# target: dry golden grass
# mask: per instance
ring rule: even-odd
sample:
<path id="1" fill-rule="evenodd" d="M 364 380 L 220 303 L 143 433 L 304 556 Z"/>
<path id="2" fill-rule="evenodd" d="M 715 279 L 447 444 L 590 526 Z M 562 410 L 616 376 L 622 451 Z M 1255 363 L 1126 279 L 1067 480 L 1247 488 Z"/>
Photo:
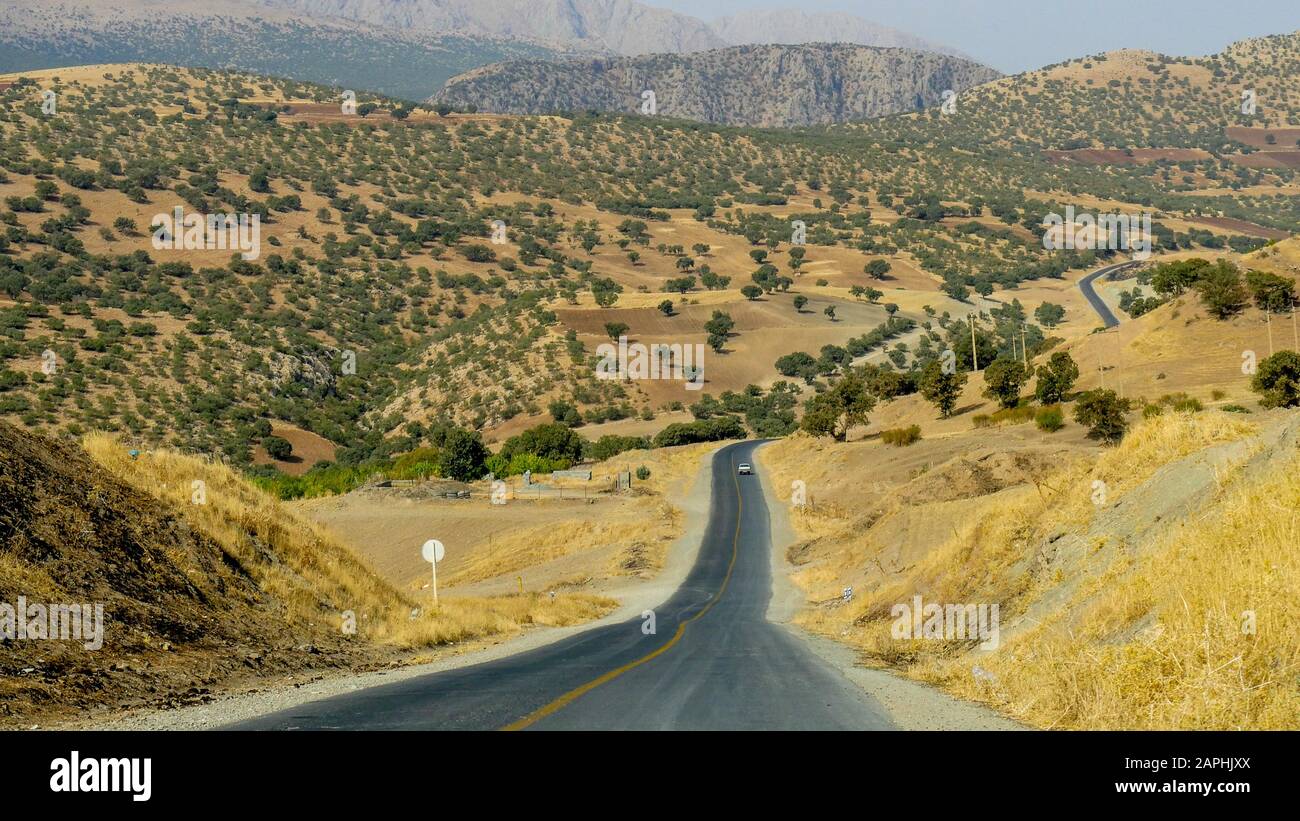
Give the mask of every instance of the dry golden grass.
<path id="1" fill-rule="evenodd" d="M 811 629 L 853 644 L 872 658 L 966 697 L 991 703 L 1016 718 L 1043 727 L 1096 728 L 1300 728 L 1300 616 L 1293 605 L 1300 593 L 1300 554 L 1296 550 L 1300 496 L 1300 456 L 1287 455 L 1264 477 L 1225 470 L 1213 501 L 1186 522 L 1148 538 L 1096 528 L 1099 511 L 1091 499 L 1094 478 L 1108 483 L 1108 510 L 1120 503 L 1141 504 L 1141 497 L 1124 499 L 1165 465 L 1206 448 L 1252 436 L 1257 427 L 1222 413 L 1169 414 L 1142 422 L 1117 449 L 1079 463 L 1044 482 L 990 496 L 980 516 L 953 523 L 954 536 L 899 573 L 880 573 L 850 604 L 806 610 L 800 620 Z M 1001 608 L 1002 642 L 997 650 L 981 653 L 966 643 L 892 639 L 890 608 L 916 594 L 931 602 L 998 602 Z M 868 561 L 872 534 L 814 526 L 819 566 L 796 581 L 820 580 L 826 589 L 808 591 L 814 599 Z M 1050 560 L 1039 550 L 1067 533 L 1060 555 Z M 1247 610 L 1254 613 L 1256 633 L 1243 632 Z M 1250 442 L 1237 456 L 1237 465 L 1259 448 Z M 976 664 L 992 675 L 973 676 Z"/>
<path id="2" fill-rule="evenodd" d="M 504 537 L 495 539 L 490 548 L 477 551 L 448 581 L 449 585 L 482 581 L 579 553 L 592 552 L 603 554 L 617 548 L 634 549 L 643 560 L 636 565 L 638 570 L 656 571 L 662 567 L 668 545 L 680 530 L 681 516 L 679 511 L 666 504 L 640 506 L 633 514 L 622 513 L 616 518 L 583 518 L 584 508 L 571 520 L 543 524 L 528 529 L 511 531 Z M 615 559 L 615 568 L 590 568 L 592 575 L 612 575 L 620 572 Z"/>
<path id="3" fill-rule="evenodd" d="M 998 678 L 991 692 L 965 674 L 962 662 L 948 658 L 928 664 L 922 675 L 948 684 L 963 695 L 996 699 L 1008 711 L 1041 726 L 1156 729 L 1275 729 L 1300 727 L 1300 618 L 1293 603 L 1300 599 L 1300 565 L 1295 548 L 1300 533 L 1294 513 L 1300 503 L 1300 458 L 1293 457 L 1267 478 L 1235 488 L 1201 517 L 1162 538 L 1129 567 L 1117 567 L 1095 597 L 1081 604 L 1072 624 L 1063 616 L 1017 636 L 981 663 Z"/>
<path id="4" fill-rule="evenodd" d="M 509 596 L 455 599 L 424 610 L 371 570 L 363 561 L 320 528 L 248 483 L 226 466 L 166 450 L 144 452 L 134 461 L 119 440 L 105 434 L 91 434 L 82 443 L 93 459 L 119 478 L 174 507 L 191 526 L 208 534 L 253 577 L 261 589 L 283 605 L 288 622 L 340 630 L 344 611 L 355 613 L 358 637 L 403 648 L 426 647 L 516 631 L 528 625 L 568 625 L 597 617 L 614 608 L 612 600 L 583 594 Z M 203 482 L 204 504 L 195 504 L 196 482 Z"/>

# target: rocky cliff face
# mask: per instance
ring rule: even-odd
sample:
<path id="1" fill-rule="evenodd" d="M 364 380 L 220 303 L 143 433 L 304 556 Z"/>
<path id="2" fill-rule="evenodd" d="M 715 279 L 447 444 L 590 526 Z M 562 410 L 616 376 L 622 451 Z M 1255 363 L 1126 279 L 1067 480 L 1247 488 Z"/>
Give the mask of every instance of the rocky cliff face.
<path id="1" fill-rule="evenodd" d="M 462 33 L 532 39 L 586 51 L 637 54 L 656 52 L 684 52 L 725 46 L 726 42 L 700 19 L 628 0 L 258 0 L 265 5 L 311 14 L 350 19 L 398 29 Z"/>
<path id="2" fill-rule="evenodd" d="M 642 113 L 644 91 L 654 91 L 656 115 L 735 125 L 783 127 L 825 124 L 867 119 L 939 104 L 946 89 L 959 91 L 998 78 L 998 71 L 965 59 L 908 49 L 866 47 L 848 44 L 742 46 L 691 54 L 659 54 L 635 57 L 558 61 L 516 60 L 481 67 L 452 78 L 432 101 L 463 107 L 472 105 L 485 112 L 528 114 L 595 109 L 607 112 Z"/>

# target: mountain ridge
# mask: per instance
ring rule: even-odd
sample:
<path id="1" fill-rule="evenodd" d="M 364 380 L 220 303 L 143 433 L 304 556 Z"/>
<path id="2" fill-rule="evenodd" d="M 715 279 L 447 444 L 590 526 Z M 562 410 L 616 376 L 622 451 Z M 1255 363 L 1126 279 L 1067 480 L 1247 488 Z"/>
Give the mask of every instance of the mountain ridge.
<path id="1" fill-rule="evenodd" d="M 997 71 L 966 59 L 915 50 L 829 43 L 748 45 L 683 55 L 659 54 L 634 57 L 576 59 L 554 62 L 515 60 L 482 66 L 451 79 L 430 101 L 494 113 L 533 114 L 567 111 L 641 112 L 643 91 L 654 90 L 658 115 L 731 125 L 786 127 L 851 122 L 938 105 L 947 89 L 959 92 L 1002 76 Z"/>

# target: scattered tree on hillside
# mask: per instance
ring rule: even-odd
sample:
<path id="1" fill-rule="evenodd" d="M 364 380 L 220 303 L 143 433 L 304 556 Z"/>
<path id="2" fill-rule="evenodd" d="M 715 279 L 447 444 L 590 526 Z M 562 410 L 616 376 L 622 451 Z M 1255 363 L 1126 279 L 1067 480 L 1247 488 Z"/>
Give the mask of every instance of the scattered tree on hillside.
<path id="1" fill-rule="evenodd" d="M 281 461 L 286 460 L 292 456 L 293 451 L 292 444 L 287 440 L 281 437 L 273 435 L 263 437 L 262 444 L 267 453 L 274 459 Z"/>
<path id="2" fill-rule="evenodd" d="M 1293 280 L 1258 270 L 1251 270 L 1246 273 L 1246 282 L 1258 308 L 1274 313 L 1283 313 L 1291 310 L 1295 306 L 1296 298 Z"/>
<path id="3" fill-rule="evenodd" d="M 708 344 L 716 353 L 721 353 L 734 326 L 734 321 L 728 314 L 718 310 L 714 310 L 711 319 L 705 323 L 704 329 L 708 335 Z"/>
<path id="4" fill-rule="evenodd" d="M 1088 437 L 1110 443 L 1117 442 L 1122 438 L 1127 428 L 1125 413 L 1132 407 L 1129 400 L 1119 398 L 1114 390 L 1094 389 L 1083 394 L 1079 397 L 1074 410 L 1074 417 L 1077 422 L 1089 429 Z"/>
<path id="5" fill-rule="evenodd" d="M 1059 324 L 1064 319 L 1065 313 L 1065 308 L 1060 305 L 1048 302 L 1042 302 L 1035 311 L 1035 318 L 1041 326 L 1052 328 Z"/>
<path id="6" fill-rule="evenodd" d="M 1248 303 L 1248 292 L 1241 280 L 1240 272 L 1235 265 L 1225 260 L 1202 269 L 1196 283 L 1196 287 L 1204 303 L 1213 315 L 1220 319 L 1225 319 L 1241 311 Z"/>
<path id="7" fill-rule="evenodd" d="M 918 387 L 923 397 L 928 401 L 936 405 L 943 417 L 950 417 L 967 379 L 965 372 L 945 373 L 940 360 L 933 360 L 923 371 Z"/>
<path id="8" fill-rule="evenodd" d="M 1294 407 L 1300 404 L 1300 355 L 1293 351 L 1283 350 L 1261 361 L 1251 381 L 1251 389 L 1262 396 L 1261 405 L 1268 408 L 1281 407 Z"/>
<path id="9" fill-rule="evenodd" d="M 831 436 L 837 441 L 845 441 L 850 428 L 866 423 L 875 401 L 861 376 L 855 373 L 850 373 L 837 381 L 832 388 L 811 398 L 805 405 L 805 411 L 801 425 L 804 430 L 814 436 Z"/>
<path id="10" fill-rule="evenodd" d="M 993 361 L 984 371 L 986 387 L 984 395 L 999 401 L 1004 408 L 1014 408 L 1019 402 L 1021 388 L 1028 378 L 1028 370 L 1020 360 L 1000 358 Z"/>
<path id="11" fill-rule="evenodd" d="M 1068 352 L 1058 351 L 1052 355 L 1047 364 L 1038 366 L 1036 373 L 1037 383 L 1035 389 L 1035 397 L 1042 405 L 1053 405 L 1064 401 L 1079 375 L 1079 368 Z"/>

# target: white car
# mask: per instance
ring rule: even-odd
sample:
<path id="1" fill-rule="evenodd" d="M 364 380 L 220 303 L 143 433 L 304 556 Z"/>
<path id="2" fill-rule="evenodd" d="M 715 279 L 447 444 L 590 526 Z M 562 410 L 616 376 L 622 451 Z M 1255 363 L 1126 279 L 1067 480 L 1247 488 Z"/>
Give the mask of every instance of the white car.
<path id="1" fill-rule="evenodd" d="M 740 463 L 738 466 L 738 475 L 750 475 L 753 473 L 751 465 L 748 463 Z"/>

